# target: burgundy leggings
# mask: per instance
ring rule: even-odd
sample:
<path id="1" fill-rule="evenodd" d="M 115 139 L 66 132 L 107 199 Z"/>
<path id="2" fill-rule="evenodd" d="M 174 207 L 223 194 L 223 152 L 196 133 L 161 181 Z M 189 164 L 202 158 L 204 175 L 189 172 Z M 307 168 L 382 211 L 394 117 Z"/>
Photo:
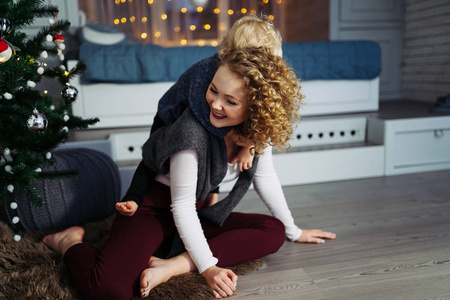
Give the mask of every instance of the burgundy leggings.
<path id="1" fill-rule="evenodd" d="M 117 214 L 113 223 L 110 235 L 104 247 L 100 250 L 87 243 L 77 244 L 68 249 L 64 257 L 64 261 L 73 281 L 83 296 L 87 299 L 129 299 L 139 294 L 139 280 L 141 272 L 147 268 L 150 257 L 165 243 L 170 243 L 176 230 L 170 208 L 170 189 L 165 185 L 155 182 L 143 200 L 137 211 L 131 218 Z M 283 244 L 285 240 L 285 230 L 283 224 L 277 219 L 268 215 L 236 213 L 232 212 L 220 228 L 202 219 L 202 226 L 209 245 L 213 254 L 218 260 L 218 267 L 224 267 L 231 266 L 276 252 Z"/>

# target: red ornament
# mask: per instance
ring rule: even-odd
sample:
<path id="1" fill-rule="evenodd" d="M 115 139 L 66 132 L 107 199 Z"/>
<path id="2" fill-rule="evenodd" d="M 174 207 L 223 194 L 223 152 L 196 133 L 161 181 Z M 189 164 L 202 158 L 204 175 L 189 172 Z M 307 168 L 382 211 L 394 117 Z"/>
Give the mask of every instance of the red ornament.
<path id="1" fill-rule="evenodd" d="M 0 38 L 0 63 L 4 63 L 4 62 L 8 61 L 13 54 L 13 50 L 12 49 L 4 39 Z"/>
<path id="2" fill-rule="evenodd" d="M 64 37 L 60 34 L 55 34 L 53 37 L 53 42 L 55 42 L 57 44 L 63 43 L 64 41 Z"/>

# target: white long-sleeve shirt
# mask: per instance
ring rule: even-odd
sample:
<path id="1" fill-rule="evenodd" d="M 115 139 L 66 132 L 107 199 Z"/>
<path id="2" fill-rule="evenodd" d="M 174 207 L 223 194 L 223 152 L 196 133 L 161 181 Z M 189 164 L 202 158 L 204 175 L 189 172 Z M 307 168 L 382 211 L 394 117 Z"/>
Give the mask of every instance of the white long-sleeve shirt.
<path id="1" fill-rule="evenodd" d="M 199 273 L 201 273 L 210 267 L 217 264 L 218 260 L 213 256 L 203 232 L 196 210 L 196 195 L 198 164 L 198 160 L 197 153 L 193 150 L 183 150 L 172 156 L 170 160 L 170 173 L 166 175 L 158 175 L 156 180 L 166 185 L 170 186 L 172 201 L 171 206 L 175 224 L 186 249 L 198 269 Z M 273 166 L 272 153 L 271 147 L 265 149 L 264 154 L 260 156 L 253 183 L 256 191 L 271 213 L 285 225 L 286 231 L 286 236 L 289 240 L 294 241 L 300 237 L 302 230 L 294 224 L 294 220 L 288 207 L 276 172 Z M 240 174 L 236 163 L 229 166 L 227 174 L 224 179 L 223 183 L 234 180 Z"/>

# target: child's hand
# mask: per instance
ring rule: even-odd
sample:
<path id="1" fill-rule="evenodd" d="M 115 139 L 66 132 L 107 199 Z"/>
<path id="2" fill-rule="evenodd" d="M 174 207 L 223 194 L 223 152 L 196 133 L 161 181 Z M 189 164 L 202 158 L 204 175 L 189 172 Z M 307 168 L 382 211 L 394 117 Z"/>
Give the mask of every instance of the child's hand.
<path id="1" fill-rule="evenodd" d="M 131 216 L 135 213 L 138 208 L 138 206 L 136 202 L 132 201 L 128 201 L 124 202 L 120 202 L 116 203 L 116 210 L 121 214 L 125 216 Z"/>
<path id="2" fill-rule="evenodd" d="M 238 164 L 239 169 L 242 173 L 245 170 L 251 169 L 253 160 L 249 160 L 247 161 L 239 161 Z"/>

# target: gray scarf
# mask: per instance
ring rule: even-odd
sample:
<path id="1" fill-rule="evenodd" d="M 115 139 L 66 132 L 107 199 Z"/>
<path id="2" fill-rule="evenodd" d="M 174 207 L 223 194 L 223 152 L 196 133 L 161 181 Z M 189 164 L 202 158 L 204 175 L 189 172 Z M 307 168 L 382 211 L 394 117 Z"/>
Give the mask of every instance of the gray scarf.
<path id="1" fill-rule="evenodd" d="M 143 159 L 144 163 L 159 174 L 167 174 L 170 170 L 170 157 L 180 151 L 189 149 L 197 151 L 198 156 L 198 175 L 196 195 L 196 201 L 199 202 L 205 200 L 208 194 L 221 183 L 226 174 L 228 161 L 226 145 L 224 139 L 218 137 L 205 129 L 193 114 L 190 108 L 187 108 L 181 116 L 172 124 L 166 125 L 153 133 L 143 147 Z M 237 181 L 232 190 L 226 198 L 214 205 L 204 209 L 199 212 L 199 216 L 219 226 L 221 226 L 230 213 L 243 197 L 248 190 L 253 180 L 257 165 L 258 159 L 255 157 L 252 168 L 241 173 Z"/>

